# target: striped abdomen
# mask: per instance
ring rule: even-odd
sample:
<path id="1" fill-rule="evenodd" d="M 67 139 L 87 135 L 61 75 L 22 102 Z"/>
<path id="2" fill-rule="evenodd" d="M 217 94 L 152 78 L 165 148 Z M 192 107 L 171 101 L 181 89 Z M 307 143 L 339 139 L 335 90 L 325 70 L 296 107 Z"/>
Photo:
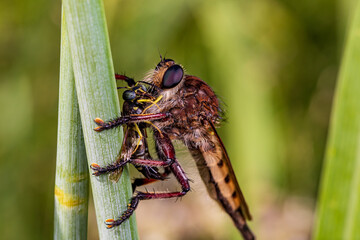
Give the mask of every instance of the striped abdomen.
<path id="1" fill-rule="evenodd" d="M 246 219 L 251 220 L 251 216 L 247 205 L 240 189 L 227 154 L 220 139 L 215 131 L 214 134 L 210 136 L 209 140 L 200 145 L 196 148 L 190 148 L 190 151 L 195 160 L 201 176 L 206 186 L 210 196 L 217 201 L 221 206 L 231 217 L 237 227 L 241 232 L 245 239 L 254 239 L 254 237 L 246 223 Z"/>

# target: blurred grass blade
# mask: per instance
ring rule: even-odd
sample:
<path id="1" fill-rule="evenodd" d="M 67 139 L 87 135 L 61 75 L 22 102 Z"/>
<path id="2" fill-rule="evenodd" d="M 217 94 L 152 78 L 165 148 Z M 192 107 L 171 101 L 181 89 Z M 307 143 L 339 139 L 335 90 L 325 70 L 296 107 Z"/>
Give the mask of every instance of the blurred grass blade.
<path id="1" fill-rule="evenodd" d="M 318 206 L 317 221 L 315 231 L 315 239 L 358 239 L 360 235 L 360 127 L 360 50 L 360 4 L 357 4 L 354 17 L 345 48 L 345 52 L 342 63 L 336 94 L 328 143 L 327 150 Z"/>
<path id="2" fill-rule="evenodd" d="M 102 166 L 112 163 L 115 159 L 120 150 L 121 145 L 122 133 L 119 129 L 97 133 L 92 129 L 96 126 L 93 120 L 97 117 L 107 120 L 120 115 L 120 110 L 108 37 L 102 0 L 64 0 L 63 2 L 71 51 L 72 56 L 76 87 L 87 155 L 89 165 L 92 163 L 96 163 Z M 117 219 L 126 208 L 132 193 L 128 170 L 125 168 L 120 181 L 116 184 L 109 182 L 107 176 L 102 176 L 98 177 L 90 176 L 100 238 L 101 239 L 138 239 L 137 235 L 134 216 L 120 226 L 110 230 L 106 229 L 105 219 L 112 218 Z"/>
<path id="3" fill-rule="evenodd" d="M 88 173 L 86 155 L 81 125 L 80 115 L 78 106 L 74 79 L 70 49 L 66 32 L 64 15 L 62 19 L 61 42 L 60 77 L 59 106 L 58 127 L 57 159 L 56 164 L 55 197 L 54 223 L 54 239 L 87 239 L 88 195 Z"/>

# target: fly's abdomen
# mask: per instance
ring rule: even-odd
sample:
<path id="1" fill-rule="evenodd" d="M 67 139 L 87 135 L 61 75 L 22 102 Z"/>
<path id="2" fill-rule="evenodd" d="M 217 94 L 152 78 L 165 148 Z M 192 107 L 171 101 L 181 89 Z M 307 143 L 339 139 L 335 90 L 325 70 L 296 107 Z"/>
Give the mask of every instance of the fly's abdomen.
<path id="1" fill-rule="evenodd" d="M 197 148 L 190 148 L 190 151 L 195 160 L 201 176 L 206 186 L 210 196 L 218 202 L 221 206 L 231 217 L 238 229 L 245 235 L 247 235 L 246 239 L 252 239 L 251 236 L 253 236 L 246 223 L 246 219 L 250 220 L 251 216 L 242 193 L 237 182 L 237 180 L 226 152 L 216 133 L 206 141 L 203 141 L 202 145 L 196 142 Z"/>
<path id="2" fill-rule="evenodd" d="M 231 174 L 227 165 L 223 161 L 222 159 L 211 159 L 215 157 L 209 152 L 204 152 L 203 154 L 208 165 L 209 170 L 212 176 L 212 184 L 214 184 L 217 192 L 217 197 L 221 202 L 224 208 L 228 209 L 232 211 L 235 211 L 240 208 L 240 200 L 239 195 L 236 188 L 236 180 Z"/>
<path id="3" fill-rule="evenodd" d="M 241 202 L 240 195 L 237 189 L 237 184 L 235 176 L 229 168 L 231 168 L 224 159 L 223 154 L 220 147 L 216 146 L 210 149 L 206 148 L 200 146 L 199 149 L 191 151 L 193 156 L 196 160 L 197 165 L 201 176 L 212 198 L 218 201 L 224 210 L 233 212 L 239 210 L 240 210 Z"/>

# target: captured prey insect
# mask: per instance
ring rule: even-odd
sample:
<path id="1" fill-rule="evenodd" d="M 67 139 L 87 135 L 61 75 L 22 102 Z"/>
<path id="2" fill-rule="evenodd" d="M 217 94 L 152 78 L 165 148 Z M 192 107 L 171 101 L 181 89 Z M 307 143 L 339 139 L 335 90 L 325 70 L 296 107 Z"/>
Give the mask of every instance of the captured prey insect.
<path id="1" fill-rule="evenodd" d="M 119 155 L 115 162 L 112 164 L 102 168 L 96 163 L 91 164 L 91 169 L 94 170 L 93 175 L 98 176 L 106 173 L 110 173 L 109 179 L 116 183 L 119 179 L 124 165 L 130 162 L 146 177 L 144 178 L 137 178 L 133 183 L 133 192 L 137 186 L 139 186 L 150 183 L 157 180 L 164 180 L 167 174 L 161 174 L 155 166 L 166 166 L 166 162 L 162 161 L 161 162 L 152 160 L 151 156 L 148 149 L 148 144 L 146 139 L 147 135 L 146 129 L 148 124 L 153 124 L 150 122 L 140 122 L 138 123 L 129 123 L 125 125 L 124 136 L 121 150 Z M 122 110 L 122 116 L 127 116 L 141 114 L 152 105 L 146 106 L 147 103 L 155 104 L 158 100 L 149 94 L 145 86 L 139 82 L 135 82 L 133 79 L 123 75 L 116 74 L 115 77 L 118 80 L 125 80 L 129 87 L 117 87 L 120 88 L 126 88 L 127 90 L 123 92 L 122 99 L 123 97 L 124 102 Z M 100 132 L 105 129 L 102 127 L 98 127 L 93 130 Z M 94 120 L 101 123 L 101 119 Z M 151 159 L 151 163 L 147 161 Z M 165 173 L 169 173 L 168 169 Z"/>
<path id="2" fill-rule="evenodd" d="M 179 192 L 154 193 L 144 192 L 136 192 L 131 200 L 127 210 L 123 213 L 119 219 L 106 221 L 107 225 L 112 227 L 118 225 L 131 216 L 140 200 L 181 197 L 185 195 L 190 189 L 189 181 L 176 158 L 172 140 L 180 140 L 186 145 L 195 160 L 200 174 L 211 197 L 216 200 L 229 215 L 245 239 L 255 239 L 245 220 L 251 220 L 251 216 L 243 195 L 238 184 L 227 153 L 215 127 L 221 121 L 219 102 L 213 90 L 203 81 L 195 76 L 185 75 L 183 67 L 170 59 L 161 58 L 155 69 L 143 80 L 151 86 L 145 91 L 145 95 L 135 92 L 137 100 L 135 106 L 140 105 L 141 113 L 134 113 L 135 107 L 130 107 L 130 111 L 115 120 L 105 122 L 97 117 L 95 121 L 98 126 L 95 130 L 100 131 L 113 128 L 122 125 L 128 126 L 139 125 L 138 135 L 148 127 L 152 128 L 154 136 L 157 153 L 159 160 L 152 160 L 146 149 L 147 154 L 138 159 L 133 155 L 129 158 L 123 158 L 122 162 L 127 162 L 150 169 L 155 172 L 158 178 L 144 175 L 149 181 L 162 180 L 172 172 L 182 188 Z M 140 137 L 140 143 L 145 144 L 147 139 Z M 158 171 L 158 167 L 166 169 L 163 174 Z M 99 171 L 109 167 L 93 169 Z"/>

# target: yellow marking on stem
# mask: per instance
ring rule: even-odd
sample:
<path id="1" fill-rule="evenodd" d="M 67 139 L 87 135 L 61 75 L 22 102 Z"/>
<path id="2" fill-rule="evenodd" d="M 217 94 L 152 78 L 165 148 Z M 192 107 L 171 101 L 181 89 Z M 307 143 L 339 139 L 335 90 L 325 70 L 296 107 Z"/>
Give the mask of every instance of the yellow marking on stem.
<path id="1" fill-rule="evenodd" d="M 57 186 L 55 186 L 55 196 L 58 200 L 60 205 L 62 205 L 68 207 L 72 207 L 77 206 L 83 203 L 86 200 L 78 198 L 74 197 L 69 194 L 64 193 L 64 191 Z"/>
<path id="2" fill-rule="evenodd" d="M 84 174 L 78 174 L 73 176 L 69 176 L 67 179 L 68 182 L 80 182 L 86 180 L 88 178 L 88 174 L 86 173 L 82 173 Z"/>

